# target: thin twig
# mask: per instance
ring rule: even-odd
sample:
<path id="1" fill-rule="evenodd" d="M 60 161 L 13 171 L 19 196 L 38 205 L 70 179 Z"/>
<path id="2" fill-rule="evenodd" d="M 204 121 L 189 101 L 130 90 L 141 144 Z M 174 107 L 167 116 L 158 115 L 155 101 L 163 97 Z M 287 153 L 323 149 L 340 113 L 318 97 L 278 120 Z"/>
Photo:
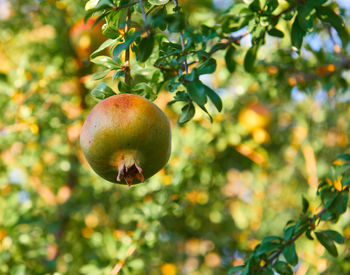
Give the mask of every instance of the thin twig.
<path id="1" fill-rule="evenodd" d="M 124 68 L 125 76 L 125 84 L 126 82 L 127 86 L 130 86 L 130 46 L 126 49 L 125 54 L 125 70 Z M 130 26 L 129 26 L 131 19 L 131 10 L 129 7 L 128 12 L 126 24 L 125 31 L 125 35 L 129 32 Z"/>
<path id="2" fill-rule="evenodd" d="M 184 65 L 186 73 L 187 74 L 189 73 L 188 68 L 187 59 L 187 55 L 185 51 L 185 44 L 183 32 L 181 30 L 180 35 L 180 37 L 182 50 L 185 55 Z M 173 0 L 174 2 L 175 7 L 177 10 L 178 6 L 178 2 L 177 0 Z"/>
<path id="3" fill-rule="evenodd" d="M 217 47 L 212 49 L 209 53 L 209 55 L 213 55 L 216 52 L 220 50 L 225 49 L 225 48 L 233 43 L 239 43 L 242 38 L 249 34 L 248 32 L 245 33 L 237 37 L 228 37 L 226 41 L 220 44 L 221 45 Z"/>
<path id="4" fill-rule="evenodd" d="M 146 24 L 147 20 L 146 15 L 144 8 L 144 6 L 142 2 L 144 0 L 139 0 L 139 3 L 143 18 L 144 23 Z M 146 25 L 145 28 L 147 29 L 146 33 L 147 31 L 147 36 L 151 35 L 150 34 L 150 32 L 147 27 Z"/>
<path id="5" fill-rule="evenodd" d="M 115 11 L 125 8 L 130 7 L 137 4 L 138 2 L 139 1 L 134 1 L 136 2 L 133 2 L 119 6 L 117 6 L 113 7 L 114 12 Z"/>

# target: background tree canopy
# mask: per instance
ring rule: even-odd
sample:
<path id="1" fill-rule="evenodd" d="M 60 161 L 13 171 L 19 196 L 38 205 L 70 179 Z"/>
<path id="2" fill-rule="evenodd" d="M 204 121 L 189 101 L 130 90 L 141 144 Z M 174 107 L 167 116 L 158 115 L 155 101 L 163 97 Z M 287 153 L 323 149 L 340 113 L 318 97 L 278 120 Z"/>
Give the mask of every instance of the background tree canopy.
<path id="1" fill-rule="evenodd" d="M 261 274 L 281 274 L 350 274 L 348 193 L 349 185 L 348 175 L 349 109 L 350 92 L 348 88 L 350 61 L 349 34 L 350 6 L 348 1 L 304 0 L 182 0 L 177 1 L 157 0 L 140 1 L 122 0 L 61 1 L 47 0 L 0 0 L 0 233 L 0 274 L 20 275 L 29 274 L 160 274 L 164 275 L 187 274 Z M 79 143 L 80 129 L 89 111 L 100 100 L 119 92 L 131 92 L 153 100 L 168 116 L 172 125 L 173 151 L 168 165 L 145 183 L 130 188 L 105 181 L 93 173 L 82 154 Z"/>

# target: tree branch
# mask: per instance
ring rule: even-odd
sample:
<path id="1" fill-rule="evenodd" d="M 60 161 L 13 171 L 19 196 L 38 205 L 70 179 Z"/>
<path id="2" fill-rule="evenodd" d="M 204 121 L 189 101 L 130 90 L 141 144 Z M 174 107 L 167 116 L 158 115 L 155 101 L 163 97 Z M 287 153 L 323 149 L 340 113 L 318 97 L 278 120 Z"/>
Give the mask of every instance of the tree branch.
<path id="1" fill-rule="evenodd" d="M 336 199 L 327 207 L 325 207 L 316 214 L 311 218 L 308 219 L 309 223 L 307 227 L 300 232 L 291 239 L 283 244 L 279 249 L 272 257 L 268 259 L 264 265 L 260 267 L 260 269 L 256 272 L 261 272 L 264 270 L 276 260 L 278 259 L 278 258 L 282 253 L 285 247 L 293 243 L 303 235 L 307 230 L 311 228 L 313 231 L 315 228 L 315 224 L 318 219 L 320 219 L 323 214 L 329 210 L 333 206 L 336 201 Z"/>
<path id="2" fill-rule="evenodd" d="M 189 73 L 188 68 L 187 59 L 187 55 L 185 51 L 185 44 L 183 32 L 181 30 L 180 35 L 180 37 L 182 50 L 185 55 L 184 67 L 185 67 L 186 74 L 188 74 Z M 178 8 L 178 2 L 179 1 L 175 0 L 174 1 L 175 8 Z"/>

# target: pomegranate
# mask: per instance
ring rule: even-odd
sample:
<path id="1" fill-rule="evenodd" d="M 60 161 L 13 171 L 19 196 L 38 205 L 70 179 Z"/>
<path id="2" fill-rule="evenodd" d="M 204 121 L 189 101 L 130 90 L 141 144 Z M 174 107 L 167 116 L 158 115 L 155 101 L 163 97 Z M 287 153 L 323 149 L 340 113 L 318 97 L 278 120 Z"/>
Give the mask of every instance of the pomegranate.
<path id="1" fill-rule="evenodd" d="M 81 147 L 86 158 L 93 169 L 96 173 L 108 181 L 131 185 L 142 182 L 156 173 L 166 164 L 169 158 L 171 150 L 171 133 L 169 120 L 163 112 L 154 104 L 141 96 L 130 94 L 119 94 L 108 98 L 100 102 L 93 108 L 85 121 L 81 131 L 80 140 Z"/>

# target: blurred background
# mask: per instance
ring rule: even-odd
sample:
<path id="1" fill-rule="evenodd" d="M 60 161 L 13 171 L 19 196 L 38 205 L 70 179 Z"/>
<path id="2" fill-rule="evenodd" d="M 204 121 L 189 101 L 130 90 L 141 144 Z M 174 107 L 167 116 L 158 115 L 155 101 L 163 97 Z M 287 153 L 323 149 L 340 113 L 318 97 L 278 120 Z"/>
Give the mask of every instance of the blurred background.
<path id="1" fill-rule="evenodd" d="M 320 25 L 307 37 L 300 56 L 291 50 L 289 34 L 284 39 L 270 38 L 260 51 L 256 74 L 247 74 L 242 67 L 244 54 L 250 45 L 250 36 L 244 38 L 236 56 L 237 65 L 233 74 L 226 67 L 223 53 L 217 52 L 218 68 L 213 76 L 203 76 L 202 80 L 221 94 L 224 104 L 223 113 L 215 113 L 214 107 L 210 109 L 214 119 L 213 123 L 199 110 L 194 119 L 181 128 L 177 123 L 179 106 L 168 108 L 167 103 L 174 96 L 165 90 L 159 94 L 156 104 L 164 110 L 171 120 L 173 133 L 173 151 L 168 165 L 147 182 L 130 188 L 104 181 L 90 169 L 80 149 L 79 142 L 80 128 L 89 111 L 97 102 L 88 92 L 99 83 L 91 79 L 91 74 L 97 70 L 89 61 L 89 54 L 104 41 L 99 24 L 90 31 L 95 19 L 83 22 L 85 2 L 76 0 L 59 1 L 19 0 L 0 0 L 0 274 L 20 275 L 31 274 L 160 274 L 164 275 L 187 274 L 226 274 L 230 266 L 241 264 L 252 248 L 266 235 L 280 235 L 284 225 L 290 218 L 297 217 L 301 209 L 301 194 L 311 200 L 312 212 L 318 209 L 319 201 L 315 194 L 319 178 L 325 176 L 331 163 L 339 153 L 348 152 L 349 132 L 350 99 L 348 62 L 350 57 L 341 52 L 341 41 L 334 30 Z M 300 261 L 295 269 L 296 275 L 331 274 L 350 274 L 350 259 L 349 241 L 339 248 L 340 257 L 332 258 L 320 244 L 302 238 L 296 243 Z M 235 4 L 233 0 L 184 0 L 179 2 L 193 27 L 203 24 L 213 26 L 215 17 Z M 350 235 L 350 219 L 348 211 L 334 228 L 344 233 L 347 240 Z M 350 18 L 350 1 L 341 0 L 337 10 L 349 24 Z M 288 34 L 291 26 L 281 23 L 279 28 Z M 280 0 L 280 5 L 288 7 L 287 1 Z"/>

